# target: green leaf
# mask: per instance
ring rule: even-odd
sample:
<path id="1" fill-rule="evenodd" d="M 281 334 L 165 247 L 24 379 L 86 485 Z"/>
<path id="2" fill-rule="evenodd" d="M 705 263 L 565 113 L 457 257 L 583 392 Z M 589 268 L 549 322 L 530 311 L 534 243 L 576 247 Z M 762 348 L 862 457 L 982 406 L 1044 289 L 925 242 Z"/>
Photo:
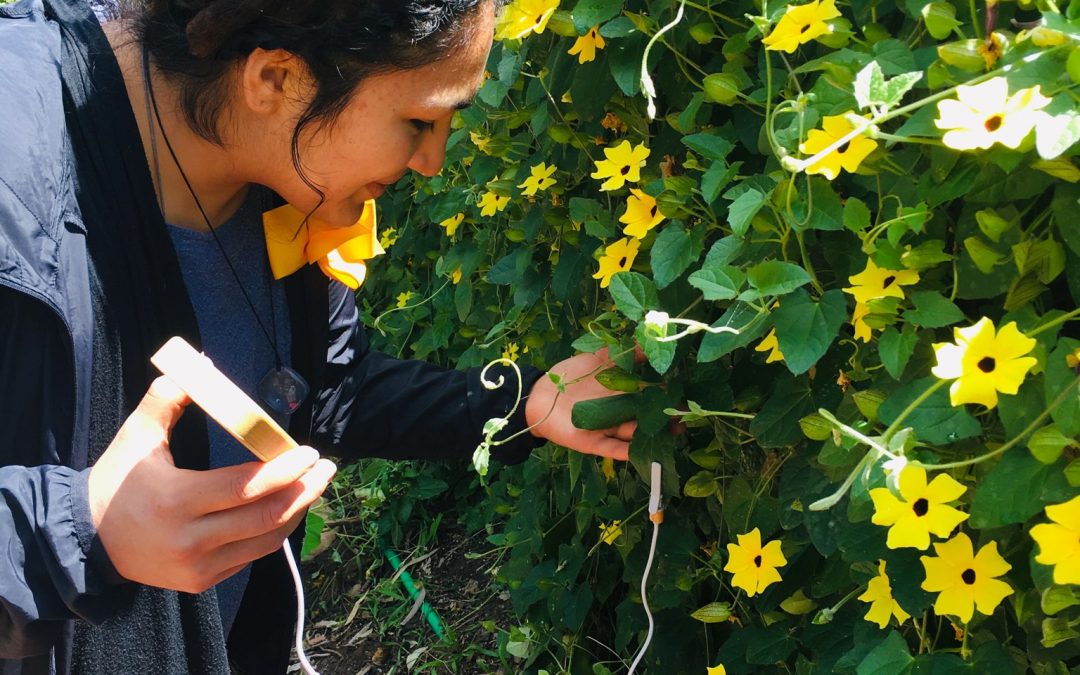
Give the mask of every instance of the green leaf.
<path id="1" fill-rule="evenodd" d="M 319 515 L 313 510 L 308 510 L 305 519 L 305 533 L 302 548 L 301 559 L 307 559 L 311 554 L 320 544 L 322 534 L 325 528 L 325 519 Z"/>
<path id="2" fill-rule="evenodd" d="M 726 333 L 708 333 L 702 338 L 697 357 L 698 363 L 707 363 L 718 359 L 736 349 L 746 346 L 763 335 L 770 324 L 767 314 L 762 313 L 752 306 L 743 302 L 735 302 L 713 323 L 711 327 L 729 327 L 739 330 L 738 334 Z"/>
<path id="3" fill-rule="evenodd" d="M 877 646 L 861 661 L 856 669 L 856 675 L 898 675 L 905 672 L 914 660 L 903 637 L 895 631 L 891 631 L 885 640 Z"/>
<path id="4" fill-rule="evenodd" d="M 1045 404 L 1050 405 L 1066 388 L 1074 382 L 1078 375 L 1076 371 L 1068 366 L 1067 357 L 1080 347 L 1080 340 L 1069 338 L 1063 338 L 1047 359 L 1045 379 Z M 1074 388 L 1065 401 L 1052 411 L 1051 417 L 1063 435 L 1072 437 L 1080 434 L 1080 389 Z"/>
<path id="5" fill-rule="evenodd" d="M 640 397 L 634 393 L 629 395 L 619 395 L 581 401 L 574 404 L 571 414 L 571 422 L 577 428 L 587 430 L 602 430 L 611 428 L 636 417 L 640 403 Z"/>
<path id="6" fill-rule="evenodd" d="M 725 236 L 712 245 L 706 256 L 705 265 L 707 267 L 711 266 L 722 267 L 727 265 L 733 261 L 739 254 L 744 246 L 743 240 L 734 236 Z"/>
<path id="7" fill-rule="evenodd" d="M 752 188 L 741 193 L 728 207 L 728 223 L 734 233 L 739 236 L 744 236 L 747 232 L 751 221 L 765 203 L 767 198 L 766 194 L 756 189 Z"/>
<path id="8" fill-rule="evenodd" d="M 652 281 L 638 273 L 629 271 L 615 273 L 612 277 L 609 288 L 618 310 L 628 318 L 634 321 L 640 321 L 649 310 L 659 309 L 659 301 L 656 288 Z"/>
<path id="9" fill-rule="evenodd" d="M 701 290 L 706 300 L 712 301 L 733 299 L 737 296 L 745 276 L 739 269 L 728 266 L 711 265 L 707 263 L 703 268 L 689 275 L 688 280 L 691 285 Z"/>
<path id="10" fill-rule="evenodd" d="M 865 203 L 856 197 L 849 197 L 843 207 L 843 226 L 852 232 L 861 233 L 871 226 L 871 213 Z"/>
<path id="11" fill-rule="evenodd" d="M 936 291 L 914 291 L 911 296 L 915 309 L 904 311 L 903 318 L 916 326 L 926 328 L 939 328 L 951 325 L 964 319 L 964 314 L 955 304 Z"/>
<path id="12" fill-rule="evenodd" d="M 992 248 L 980 238 L 976 236 L 972 236 L 964 240 L 964 246 L 976 267 L 984 274 L 990 274 L 994 272 L 994 267 L 1002 263 L 1004 259 L 1004 255 Z"/>
<path id="13" fill-rule="evenodd" d="M 924 75 L 921 71 L 902 73 L 886 82 L 881 66 L 874 60 L 861 70 L 856 76 L 854 84 L 854 94 L 857 103 L 861 109 L 877 106 L 885 108 L 890 108 L 898 104 L 903 97 Z"/>
<path id="14" fill-rule="evenodd" d="M 1040 601 L 1041 608 L 1046 615 L 1055 615 L 1063 610 L 1080 604 L 1080 595 L 1075 587 L 1071 586 L 1054 586 L 1043 591 Z"/>
<path id="15" fill-rule="evenodd" d="M 742 162 L 736 162 L 730 166 L 721 160 L 716 160 L 701 177 L 700 186 L 701 192 L 707 203 L 712 204 L 717 198 L 719 194 L 735 176 Z"/>
<path id="16" fill-rule="evenodd" d="M 976 212 L 975 217 L 980 230 L 992 241 L 996 243 L 1000 241 L 1002 234 L 1013 227 L 1015 223 L 1004 218 L 992 209 L 984 209 Z"/>
<path id="17" fill-rule="evenodd" d="M 746 649 L 746 659 L 748 663 L 758 665 L 770 665 L 783 660 L 798 646 L 794 640 L 780 625 L 762 629 L 756 626 L 748 626 L 742 630 L 752 633 Z"/>
<path id="18" fill-rule="evenodd" d="M 890 38 L 876 42 L 873 46 L 873 51 L 877 60 L 885 76 L 893 76 L 916 71 L 918 67 L 912 52 L 905 43 L 899 40 Z"/>
<path id="19" fill-rule="evenodd" d="M 792 204 L 792 211 L 797 222 L 795 227 L 805 230 L 835 231 L 844 229 L 844 212 L 839 197 L 828 180 L 812 176 L 809 183 L 810 187 L 810 198 L 806 199 L 801 193 L 799 199 Z"/>
<path id="20" fill-rule="evenodd" d="M 784 363 L 792 373 L 797 375 L 806 372 L 823 356 L 838 334 L 847 317 L 846 302 L 842 291 L 835 289 L 825 293 L 819 301 L 815 301 L 804 291 L 798 290 L 785 297 L 773 314 L 773 318 L 780 350 L 784 357 Z"/>
<path id="21" fill-rule="evenodd" d="M 731 141 L 716 135 L 704 133 L 699 133 L 685 136 L 681 139 L 684 144 L 696 152 L 707 158 L 714 160 L 724 160 L 735 146 Z"/>
<path id="22" fill-rule="evenodd" d="M 751 422 L 750 431 L 756 438 L 760 446 L 765 448 L 782 447 L 797 442 L 802 436 L 799 420 L 816 410 L 811 392 L 804 378 L 796 379 L 786 374 L 777 378 L 773 388 L 773 393 Z"/>
<path id="23" fill-rule="evenodd" d="M 683 489 L 684 495 L 688 497 L 697 498 L 703 498 L 711 496 L 716 493 L 718 487 L 715 476 L 711 471 L 699 471 L 686 482 Z"/>
<path id="24" fill-rule="evenodd" d="M 919 440 L 935 444 L 946 444 L 980 435 L 982 431 L 982 425 L 962 407 L 952 407 L 947 389 L 939 389 L 924 401 L 906 418 L 904 425 L 913 427 Z M 879 417 L 884 424 L 891 424 L 904 409 L 938 380 L 932 376 L 914 381 L 893 392 L 879 407 Z"/>
<path id="25" fill-rule="evenodd" d="M 644 324 L 639 324 L 635 332 L 635 339 L 642 348 L 649 363 L 659 374 L 663 375 L 670 367 L 676 353 L 677 345 L 675 341 L 659 341 L 652 330 L 648 330 Z M 671 327 L 666 325 L 664 338 Z"/>
<path id="26" fill-rule="evenodd" d="M 788 294 L 811 281 L 809 274 L 801 267 L 795 264 L 774 260 L 769 260 L 747 269 L 747 280 L 756 291 L 753 299 L 769 296 L 780 296 Z"/>
<path id="27" fill-rule="evenodd" d="M 663 289 L 678 278 L 697 258 L 700 254 L 700 249 L 695 250 L 694 242 L 689 233 L 677 224 L 671 224 L 658 235 L 654 243 L 651 253 L 651 259 L 653 275 L 657 288 Z"/>
<path id="28" fill-rule="evenodd" d="M 1048 425 L 1037 430 L 1029 437 L 1027 445 L 1033 456 L 1039 461 L 1045 464 L 1055 463 L 1062 454 L 1063 450 L 1074 443 L 1073 439 L 1062 434 L 1060 430 L 1054 425 Z"/>
<path id="29" fill-rule="evenodd" d="M 1040 462 L 1028 453 L 1014 449 L 1004 455 L 982 479 L 976 488 L 972 501 L 970 521 L 971 526 L 980 529 L 998 527 L 1005 525 L 1024 522 L 1042 510 L 1046 503 L 1045 492 L 1059 488 L 1064 479 L 1062 474 L 1063 466 L 1056 464 L 1048 465 Z"/>
<path id="30" fill-rule="evenodd" d="M 911 356 L 918 339 L 913 327 L 904 324 L 902 333 L 891 326 L 884 328 L 879 339 L 879 356 L 887 372 L 896 380 L 900 380 L 906 365 Z"/>
<path id="31" fill-rule="evenodd" d="M 585 34 L 590 28 L 619 15 L 623 6 L 623 0 L 579 0 L 572 10 L 573 19 L 579 34 Z"/>

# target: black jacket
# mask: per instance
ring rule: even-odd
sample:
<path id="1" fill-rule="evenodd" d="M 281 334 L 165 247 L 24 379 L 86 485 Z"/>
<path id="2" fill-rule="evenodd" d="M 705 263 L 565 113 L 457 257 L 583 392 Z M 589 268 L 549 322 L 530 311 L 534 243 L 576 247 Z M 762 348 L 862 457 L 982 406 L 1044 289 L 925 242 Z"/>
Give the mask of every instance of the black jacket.
<path id="1" fill-rule="evenodd" d="M 171 335 L 182 335 L 198 345 L 198 331 L 172 247 L 156 204 L 137 129 L 116 62 L 92 12 L 78 0 L 22 0 L 0 7 L 0 552 L 0 673 L 224 673 L 229 671 L 213 591 L 193 596 L 129 583 L 119 578 L 95 534 L 87 502 L 88 467 L 99 457 L 156 375 L 146 359 Z M 516 386 L 490 392 L 480 385 L 478 371 L 448 371 L 424 363 L 398 360 L 370 350 L 349 290 L 308 266 L 286 281 L 293 336 L 292 364 L 311 383 L 313 394 L 289 424 L 296 440 L 339 457 L 467 458 L 479 441 L 484 421 L 508 412 Z M 243 672 L 284 673 L 291 641 L 294 599 L 280 554 L 257 561 L 228 645 L 228 655 Z M 205 418 L 190 408 L 172 434 L 177 465 L 196 469 L 208 466 Z M 495 458 L 510 463 L 524 460 L 536 443 L 527 435 L 498 449 Z M 526 392 L 541 374 L 529 368 L 525 384 Z M 523 427 L 523 405 L 509 431 Z"/>

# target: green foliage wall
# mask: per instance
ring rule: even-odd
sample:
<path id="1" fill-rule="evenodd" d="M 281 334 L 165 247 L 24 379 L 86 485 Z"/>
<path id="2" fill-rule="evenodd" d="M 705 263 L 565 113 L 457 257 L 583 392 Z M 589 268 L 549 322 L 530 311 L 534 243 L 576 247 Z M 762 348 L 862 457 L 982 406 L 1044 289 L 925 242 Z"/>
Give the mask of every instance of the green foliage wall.
<path id="1" fill-rule="evenodd" d="M 357 299 L 383 350 L 465 368 L 505 356 L 545 368 L 576 352 L 609 348 L 615 363 L 598 377 L 624 398 L 580 411 L 579 419 L 636 414 L 640 424 L 625 466 L 548 446 L 523 466 L 495 469 L 478 505 L 461 507 L 471 525 L 491 527 L 492 558 L 521 619 L 512 641 L 524 672 L 622 673 L 644 637 L 646 622 L 639 591 L 652 529 L 646 515 L 648 463 L 663 464 L 666 513 L 647 595 L 658 627 L 644 664 L 651 673 L 758 672 L 1064 672 L 1080 667 L 1080 580 L 1065 561 L 1080 554 L 1080 507 L 1068 506 L 1079 492 L 1076 304 L 1080 293 L 1080 169 L 1076 167 L 1079 5 L 851 0 L 786 7 L 782 2 L 626 0 L 516 0 L 500 32 L 477 105 L 459 114 L 441 176 L 401 184 L 381 202 L 385 255 Z M 748 533 L 781 549 L 780 581 L 755 587 L 730 571 L 756 556 Z M 650 120 L 640 77 L 646 45 L 679 14 L 678 24 L 655 40 L 645 67 L 656 90 L 656 119 Z M 976 592 L 974 613 L 932 579 L 952 559 L 955 593 Z M 732 327 L 738 334 L 699 331 L 663 342 L 688 326 Z M 963 564 L 965 538 L 981 558 Z M 643 346 L 648 362 L 634 363 L 634 341 Z M 692 322 L 670 324 L 652 310 Z M 583 63 L 598 35 L 604 45 Z"/>

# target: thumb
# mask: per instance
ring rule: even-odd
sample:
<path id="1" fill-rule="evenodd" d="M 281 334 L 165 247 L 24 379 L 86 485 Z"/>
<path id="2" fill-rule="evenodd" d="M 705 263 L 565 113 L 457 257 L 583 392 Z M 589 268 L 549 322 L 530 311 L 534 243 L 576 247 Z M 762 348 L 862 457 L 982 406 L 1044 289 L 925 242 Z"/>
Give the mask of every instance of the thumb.
<path id="1" fill-rule="evenodd" d="M 155 379 L 132 415 L 132 419 L 138 419 L 140 427 L 146 430 L 153 429 L 162 431 L 167 439 L 172 429 L 183 413 L 186 406 L 190 404 L 191 400 L 186 393 L 167 376 L 160 376 Z"/>

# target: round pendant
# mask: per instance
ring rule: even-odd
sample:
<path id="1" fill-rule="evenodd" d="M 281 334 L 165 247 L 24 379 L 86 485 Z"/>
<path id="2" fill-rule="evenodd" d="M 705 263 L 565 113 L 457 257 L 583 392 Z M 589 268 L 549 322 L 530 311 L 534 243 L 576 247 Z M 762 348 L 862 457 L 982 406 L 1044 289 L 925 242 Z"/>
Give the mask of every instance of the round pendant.
<path id="1" fill-rule="evenodd" d="M 290 415 L 296 411 L 305 400 L 309 392 L 309 386 L 302 376 L 294 370 L 283 365 L 269 371 L 260 382 L 257 388 L 257 392 L 264 403 L 272 410 L 283 415 Z"/>

